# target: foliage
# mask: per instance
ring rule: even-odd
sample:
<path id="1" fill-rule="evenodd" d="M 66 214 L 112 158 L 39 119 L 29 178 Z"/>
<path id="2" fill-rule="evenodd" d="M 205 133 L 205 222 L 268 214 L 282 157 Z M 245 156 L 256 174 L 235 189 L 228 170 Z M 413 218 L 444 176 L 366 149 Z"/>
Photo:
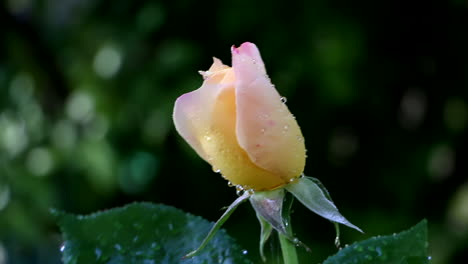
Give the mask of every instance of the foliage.
<path id="1" fill-rule="evenodd" d="M 197 247 L 213 224 L 205 220 L 169 206 L 157 204 L 143 203 L 134 203 L 121 208 L 117 208 L 85 216 L 78 216 L 56 211 L 54 212 L 63 233 L 65 241 L 62 247 L 63 259 L 64 264 L 87 263 L 106 263 L 121 264 L 132 263 L 153 264 L 157 263 L 164 264 L 184 263 L 191 264 L 214 263 L 232 263 L 247 264 L 251 263 L 245 255 L 247 251 L 242 249 L 222 230 L 214 237 L 203 252 L 195 257 L 188 259 L 182 259 L 186 254 Z"/>
<path id="2" fill-rule="evenodd" d="M 428 264 L 430 259 L 427 254 L 428 248 L 427 224 L 424 219 L 423 221 L 406 231 L 388 236 L 379 236 L 355 243 L 341 250 L 335 255 L 328 258 L 323 264 L 410 264 Z"/>
<path id="3" fill-rule="evenodd" d="M 53 211 L 63 233 L 64 241 L 61 249 L 62 253 L 62 259 L 65 264 L 86 263 L 141 263 L 145 264 L 158 263 L 164 264 L 181 263 L 246 263 L 252 263 L 247 257 L 246 250 L 242 250 L 224 230 L 219 231 L 203 250 L 195 257 L 184 259 L 185 255 L 198 246 L 211 227 L 212 223 L 172 207 L 164 205 L 147 203 L 133 203 L 124 207 L 100 212 L 85 216 L 68 214 L 60 211 Z M 407 263 L 422 264 L 429 263 L 427 252 L 427 228 L 425 220 L 408 230 L 388 236 L 379 236 L 355 243 L 342 249 L 336 254 L 328 258 L 323 264 L 365 264 L 369 263 L 380 264 L 403 264 Z"/>

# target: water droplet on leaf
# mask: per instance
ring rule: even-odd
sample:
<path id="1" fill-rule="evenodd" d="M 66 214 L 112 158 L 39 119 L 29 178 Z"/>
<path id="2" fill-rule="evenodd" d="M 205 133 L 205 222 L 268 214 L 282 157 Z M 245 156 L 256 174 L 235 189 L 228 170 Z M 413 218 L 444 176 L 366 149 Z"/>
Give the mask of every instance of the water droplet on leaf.
<path id="1" fill-rule="evenodd" d="M 119 251 L 123 250 L 122 249 L 121 245 L 120 244 L 116 244 L 115 246 L 114 244 L 114 248 Z"/>
<path id="2" fill-rule="evenodd" d="M 96 260 L 99 260 L 102 254 L 102 252 L 100 248 L 96 248 L 95 250 Z"/>

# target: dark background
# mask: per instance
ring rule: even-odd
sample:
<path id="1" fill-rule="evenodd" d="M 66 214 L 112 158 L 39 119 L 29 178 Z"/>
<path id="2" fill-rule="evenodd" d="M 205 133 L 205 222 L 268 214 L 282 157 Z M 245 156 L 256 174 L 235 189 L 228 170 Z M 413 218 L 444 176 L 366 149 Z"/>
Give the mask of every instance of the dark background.
<path id="1" fill-rule="evenodd" d="M 221 208 L 231 203 L 236 197 L 235 190 L 194 153 L 175 131 L 171 117 L 173 104 L 177 97 L 199 87 L 203 81 L 196 71 L 209 69 L 213 55 L 230 65 L 230 47 L 250 40 L 259 47 L 271 79 L 297 119 L 305 136 L 308 156 L 305 174 L 319 178 L 329 190 L 342 213 L 365 231 L 364 235 L 347 228 L 342 228 L 342 243 L 347 244 L 376 235 L 390 234 L 410 227 L 426 217 L 429 221 L 430 251 L 434 264 L 463 263 L 467 260 L 468 230 L 467 134 L 468 111 L 468 2 L 460 0 L 438 1 L 249 1 L 216 1 L 42 0 L 8 0 L 1 3 L 0 65 L 0 263 L 59 263 L 60 235 L 48 208 L 56 208 L 75 213 L 85 214 L 137 201 L 149 201 L 171 205 L 213 221 L 222 214 Z M 310 254 L 300 250 L 302 263 L 317 263 L 335 252 L 333 225 L 296 203 L 292 219 L 297 236 L 313 249 Z M 252 209 L 245 203 L 224 226 L 249 253 L 253 260 L 258 261 L 259 226 Z M 277 250 L 277 242 L 271 242 L 269 250 Z"/>

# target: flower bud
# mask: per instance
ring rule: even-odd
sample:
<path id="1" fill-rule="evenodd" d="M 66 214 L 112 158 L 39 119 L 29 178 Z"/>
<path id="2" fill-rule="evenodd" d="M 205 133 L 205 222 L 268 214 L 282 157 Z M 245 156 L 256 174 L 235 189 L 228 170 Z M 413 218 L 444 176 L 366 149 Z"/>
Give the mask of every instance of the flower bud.
<path id="1" fill-rule="evenodd" d="M 221 61 L 215 58 L 213 64 L 208 71 L 200 72 L 204 78 L 204 82 L 199 89 L 183 95 L 178 98 L 175 104 L 173 117 L 177 131 L 202 158 L 212 165 L 214 171 L 221 172 L 223 176 L 233 184 L 240 186 L 244 189 L 251 189 L 255 191 L 276 189 L 285 185 L 302 174 L 305 164 L 305 148 L 303 136 L 297 123 L 268 77 L 258 49 L 254 44 L 246 42 L 239 47 L 232 47 L 232 67 L 223 65 Z"/>

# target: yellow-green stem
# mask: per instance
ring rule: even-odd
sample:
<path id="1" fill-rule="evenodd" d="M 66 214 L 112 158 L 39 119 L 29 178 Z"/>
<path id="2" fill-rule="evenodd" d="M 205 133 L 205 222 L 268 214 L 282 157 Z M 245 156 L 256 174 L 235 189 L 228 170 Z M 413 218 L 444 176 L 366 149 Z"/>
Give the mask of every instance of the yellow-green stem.
<path id="1" fill-rule="evenodd" d="M 296 246 L 282 234 L 279 234 L 280 245 L 281 247 L 284 263 L 285 264 L 299 264 L 296 250 Z"/>
<path id="2" fill-rule="evenodd" d="M 299 264 L 297 255 L 296 246 L 291 240 L 292 237 L 294 237 L 293 234 L 292 227 L 290 223 L 290 217 L 291 209 L 294 199 L 293 195 L 288 194 L 285 198 L 284 201 L 282 214 L 287 236 L 278 232 L 284 263 L 285 264 Z"/>

